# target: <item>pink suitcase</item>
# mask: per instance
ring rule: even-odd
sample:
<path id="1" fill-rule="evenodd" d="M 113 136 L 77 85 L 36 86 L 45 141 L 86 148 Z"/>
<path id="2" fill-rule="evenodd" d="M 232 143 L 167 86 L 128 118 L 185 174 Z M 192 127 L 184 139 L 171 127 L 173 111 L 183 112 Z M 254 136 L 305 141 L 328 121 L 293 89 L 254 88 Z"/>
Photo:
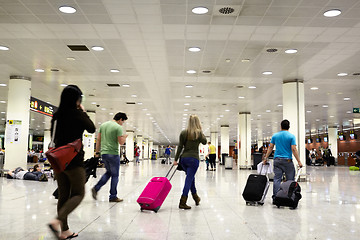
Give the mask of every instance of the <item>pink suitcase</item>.
<path id="1" fill-rule="evenodd" d="M 169 171 L 165 177 L 156 177 L 152 178 L 143 191 L 137 200 L 141 208 L 141 211 L 146 210 L 151 210 L 155 212 L 157 212 L 166 198 L 172 187 L 171 183 L 170 182 L 171 179 L 174 175 L 176 171 L 176 167 L 170 179 L 167 178 L 167 177 L 174 166 L 172 166 Z"/>

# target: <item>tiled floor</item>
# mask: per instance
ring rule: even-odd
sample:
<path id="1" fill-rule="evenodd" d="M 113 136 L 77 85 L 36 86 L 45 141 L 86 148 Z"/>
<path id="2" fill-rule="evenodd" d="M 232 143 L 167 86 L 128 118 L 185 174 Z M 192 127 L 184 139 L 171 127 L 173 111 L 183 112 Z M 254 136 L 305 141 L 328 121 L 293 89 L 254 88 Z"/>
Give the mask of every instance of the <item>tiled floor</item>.
<path id="1" fill-rule="evenodd" d="M 86 196 L 82 203 L 70 216 L 69 223 L 71 230 L 80 232 L 78 239 L 104 239 L 108 240 L 123 239 L 154 239 L 158 240 L 167 239 L 256 239 L 305 239 L 360 239 L 360 172 L 350 172 L 344 167 L 309 167 L 310 181 L 301 183 L 303 198 L 300 202 L 298 209 L 277 208 L 271 205 L 272 184 L 264 206 L 246 206 L 241 194 L 248 175 L 254 171 L 247 170 L 226 170 L 220 165 L 217 172 L 205 172 L 205 162 L 202 162 L 196 177 L 198 192 L 202 200 L 200 206 L 196 207 L 191 198 L 189 202 L 193 209 L 187 211 L 178 209 L 178 203 L 185 177 L 184 172 L 178 172 L 172 180 L 173 188 L 159 212 L 140 212 L 136 199 L 152 176 L 163 176 L 170 165 L 162 165 L 157 161 L 144 161 L 136 167 L 131 163 L 126 166 L 122 165 L 120 180 L 118 187 L 119 197 L 124 198 L 124 202 L 115 204 L 108 202 L 109 183 L 100 190 L 98 202 L 91 199 L 90 188 L 98 179 L 91 178 L 86 186 Z M 56 200 L 50 195 L 56 187 L 56 182 L 35 182 L 0 178 L 0 239 L 53 239 L 47 228 L 46 223 L 56 215 Z M 105 171 L 98 169 L 99 175 Z"/>

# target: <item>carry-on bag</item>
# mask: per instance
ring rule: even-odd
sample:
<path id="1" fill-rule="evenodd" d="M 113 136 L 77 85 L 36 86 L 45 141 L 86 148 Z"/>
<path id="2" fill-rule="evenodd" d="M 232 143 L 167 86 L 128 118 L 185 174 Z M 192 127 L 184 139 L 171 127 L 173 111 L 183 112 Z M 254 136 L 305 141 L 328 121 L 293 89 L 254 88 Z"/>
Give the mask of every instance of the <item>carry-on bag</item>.
<path id="1" fill-rule="evenodd" d="M 302 169 L 300 168 L 295 179 L 296 180 L 289 180 L 280 184 L 280 189 L 276 194 L 274 201 L 274 203 L 278 208 L 281 206 L 286 206 L 291 208 L 289 209 L 293 209 L 297 208 L 299 200 L 302 198 L 301 192 L 301 188 L 297 181 L 300 175 Z"/>
<path id="2" fill-rule="evenodd" d="M 246 201 L 246 205 L 253 205 L 257 204 L 259 205 L 263 205 L 267 192 L 269 188 L 269 181 L 267 175 L 255 174 L 250 174 L 248 178 L 245 188 L 242 195 L 245 201 Z M 270 168 L 270 166 L 267 162 L 266 166 Z M 259 171 L 262 172 L 262 169 Z"/>
<path id="3" fill-rule="evenodd" d="M 225 169 L 233 169 L 233 157 L 229 156 L 225 156 L 224 159 Z"/>
<path id="4" fill-rule="evenodd" d="M 79 153 L 82 147 L 82 143 L 81 139 L 78 139 L 74 141 L 63 146 L 62 146 L 55 148 L 54 146 L 56 128 L 57 121 L 55 120 L 54 124 L 52 137 L 49 149 L 45 154 L 55 172 L 60 173 L 66 169 L 66 168 L 77 154 Z"/>
<path id="5" fill-rule="evenodd" d="M 165 177 L 156 177 L 152 178 L 143 191 L 137 200 L 137 203 L 139 203 L 141 210 L 141 211 L 146 210 L 151 210 L 155 212 L 157 212 L 166 198 L 172 187 L 170 181 L 174 175 L 176 171 L 176 167 L 172 174 L 169 180 L 168 178 L 167 178 L 174 167 L 174 165 L 173 164 Z"/>

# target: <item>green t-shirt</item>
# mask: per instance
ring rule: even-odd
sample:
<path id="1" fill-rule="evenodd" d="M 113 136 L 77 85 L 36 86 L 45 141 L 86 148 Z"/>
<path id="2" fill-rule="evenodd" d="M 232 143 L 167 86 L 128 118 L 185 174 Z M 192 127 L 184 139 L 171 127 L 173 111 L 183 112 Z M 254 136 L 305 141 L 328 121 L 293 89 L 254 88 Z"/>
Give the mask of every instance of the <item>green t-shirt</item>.
<path id="1" fill-rule="evenodd" d="M 118 137 L 123 135 L 123 131 L 122 126 L 117 123 L 114 121 L 107 121 L 101 125 L 99 131 L 101 134 L 101 154 L 119 155 L 119 148 Z"/>

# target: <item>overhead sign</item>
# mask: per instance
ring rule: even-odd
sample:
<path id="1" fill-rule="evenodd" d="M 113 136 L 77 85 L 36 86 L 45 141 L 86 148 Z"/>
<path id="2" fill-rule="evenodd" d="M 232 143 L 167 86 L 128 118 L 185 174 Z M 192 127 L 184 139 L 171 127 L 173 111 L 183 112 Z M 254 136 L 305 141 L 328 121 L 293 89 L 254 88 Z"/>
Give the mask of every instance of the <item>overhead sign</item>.
<path id="1" fill-rule="evenodd" d="M 353 113 L 360 113 L 360 108 L 353 108 Z"/>
<path id="2" fill-rule="evenodd" d="M 50 104 L 36 98 L 32 97 L 31 96 L 30 103 L 30 110 L 36 112 L 52 117 L 55 112 L 57 111 L 57 107 L 54 106 Z"/>

